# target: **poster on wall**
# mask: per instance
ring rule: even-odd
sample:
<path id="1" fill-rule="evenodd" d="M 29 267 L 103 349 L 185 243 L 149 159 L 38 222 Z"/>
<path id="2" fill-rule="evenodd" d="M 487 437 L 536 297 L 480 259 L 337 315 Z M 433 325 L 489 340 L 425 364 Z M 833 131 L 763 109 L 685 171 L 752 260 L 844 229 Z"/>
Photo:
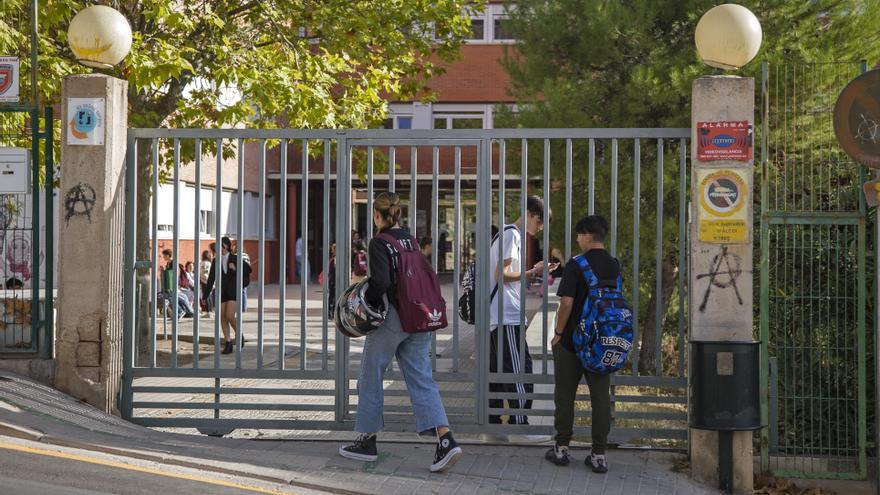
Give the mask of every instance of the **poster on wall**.
<path id="1" fill-rule="evenodd" d="M 697 160 L 702 161 L 716 161 L 723 160 L 748 161 L 752 159 L 752 125 L 747 121 L 724 121 L 720 122 L 697 122 Z"/>
<path id="2" fill-rule="evenodd" d="M 747 206 L 749 192 L 747 171 L 727 169 L 715 170 L 697 170 L 697 182 L 700 194 L 698 212 L 698 237 L 701 242 L 724 244 L 741 244 L 750 243 L 747 220 L 748 210 Z"/>
<path id="3" fill-rule="evenodd" d="M 68 98 L 67 111 L 67 145 L 104 145 L 105 98 Z"/>
<path id="4" fill-rule="evenodd" d="M 18 102 L 20 97 L 20 62 L 18 57 L 0 56 L 0 102 Z"/>

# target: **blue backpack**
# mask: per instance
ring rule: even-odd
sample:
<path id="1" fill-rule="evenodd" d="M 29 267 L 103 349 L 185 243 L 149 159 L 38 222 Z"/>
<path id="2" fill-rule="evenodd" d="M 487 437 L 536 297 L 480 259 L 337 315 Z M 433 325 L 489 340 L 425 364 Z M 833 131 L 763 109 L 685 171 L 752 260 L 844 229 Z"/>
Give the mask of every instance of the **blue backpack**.
<path id="1" fill-rule="evenodd" d="M 579 323 L 572 334 L 575 351 L 585 370 L 600 374 L 606 374 L 616 372 L 622 368 L 632 347 L 633 335 L 631 308 L 622 293 L 622 278 L 619 274 L 616 280 L 599 280 L 584 256 L 580 255 L 575 257 L 582 270 L 588 289 L 588 296 L 581 313 Z"/>

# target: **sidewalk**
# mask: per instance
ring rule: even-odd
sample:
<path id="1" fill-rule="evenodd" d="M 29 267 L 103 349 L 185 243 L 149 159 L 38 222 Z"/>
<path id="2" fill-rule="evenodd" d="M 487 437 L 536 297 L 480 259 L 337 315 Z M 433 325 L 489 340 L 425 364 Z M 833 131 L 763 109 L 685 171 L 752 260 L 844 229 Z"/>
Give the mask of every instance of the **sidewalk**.
<path id="1" fill-rule="evenodd" d="M 215 472 L 286 484 L 296 488 L 351 494 L 451 493 L 456 495 L 508 493 L 559 494 L 710 494 L 719 492 L 692 482 L 685 474 L 672 471 L 673 464 L 681 458 L 679 454 L 633 450 L 613 450 L 609 452 L 610 472 L 606 475 L 594 474 L 583 466 L 584 449 L 573 450 L 575 462 L 567 467 L 557 467 L 543 460 L 545 447 L 465 445 L 463 458 L 448 473 L 432 474 L 427 470 L 433 456 L 434 444 L 417 441 L 380 443 L 380 459 L 372 463 L 357 462 L 338 457 L 338 442 L 295 440 L 255 440 L 220 438 L 168 433 L 141 427 L 103 413 L 55 390 L 11 373 L 0 371 L 0 436 L 12 436 L 46 444 L 66 446 Z"/>

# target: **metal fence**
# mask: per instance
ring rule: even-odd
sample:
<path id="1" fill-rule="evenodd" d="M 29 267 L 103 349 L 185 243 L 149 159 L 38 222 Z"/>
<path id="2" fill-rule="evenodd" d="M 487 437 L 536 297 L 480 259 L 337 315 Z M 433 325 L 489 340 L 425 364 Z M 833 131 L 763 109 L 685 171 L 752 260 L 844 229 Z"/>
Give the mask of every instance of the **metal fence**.
<path id="1" fill-rule="evenodd" d="M 763 470 L 782 476 L 863 479 L 867 476 L 867 392 L 866 335 L 868 273 L 866 259 L 868 217 L 861 186 L 865 178 L 865 170 L 846 156 L 836 143 L 832 123 L 832 111 L 839 92 L 854 77 L 865 70 L 865 64 L 847 63 L 786 64 L 773 66 L 762 65 L 762 135 L 760 315 L 760 339 L 762 343 L 762 388 L 766 391 L 764 413 L 769 428 L 762 431 L 760 445 Z"/>
<path id="2" fill-rule="evenodd" d="M 613 441 L 673 446 L 686 439 L 685 304 L 687 153 L 690 129 L 302 130 L 207 130 L 130 129 L 127 163 L 149 168 L 150 184 L 138 184 L 135 166 L 127 166 L 127 203 L 124 386 L 120 404 L 123 417 L 147 426 L 197 428 L 206 433 L 225 433 L 237 428 L 351 430 L 357 401 L 356 386 L 363 340 L 340 337 L 327 317 L 334 296 L 328 275 L 315 284 L 308 259 L 316 260 L 322 275 L 331 272 L 330 246 L 336 243 L 336 267 L 350 267 L 352 227 L 364 230 L 369 241 L 371 225 L 367 225 L 375 193 L 391 189 L 403 195 L 406 225 L 416 237 L 430 236 L 436 244 L 431 264 L 439 270 L 451 321 L 448 328 L 434 334 L 431 361 L 452 426 L 461 433 L 552 434 L 553 366 L 548 344 L 556 307 L 555 284 L 545 290 L 522 281 L 521 311 L 528 328 L 518 345 L 535 359 L 534 374 L 490 373 L 489 352 L 490 233 L 493 223 L 499 228 L 526 214 L 526 196 L 537 193 L 554 212 L 553 220 L 534 243 L 542 246 L 541 254 L 527 250 L 533 260 L 551 258 L 550 246 L 557 246 L 564 262 L 577 251 L 572 242 L 573 223 L 588 213 L 604 214 L 610 222 L 609 250 L 623 262 L 626 291 L 635 311 L 638 340 L 630 366 L 613 378 Z M 201 221 L 213 219 L 212 242 L 229 233 L 249 255 L 256 269 L 246 312 L 238 297 L 235 349 L 232 355 L 222 356 L 220 320 L 206 321 L 197 312 L 191 320 L 166 319 L 159 303 L 159 244 L 172 248 L 172 266 L 204 249 Z M 391 368 L 386 375 L 385 406 L 386 431 L 412 431 L 410 407 L 401 372 Z M 477 322 L 473 326 L 459 320 L 456 309 L 461 275 L 472 258 L 476 264 Z M 135 193 L 139 187 L 152 190 L 149 235 L 138 237 Z M 301 283 L 293 284 L 288 259 L 297 239 L 289 227 L 295 222 L 301 233 L 304 258 Z M 589 403 L 585 385 L 578 397 L 576 438 L 589 436 Z M 535 383 L 532 394 L 489 393 L 489 383 Z M 533 409 L 489 408 L 489 399 L 533 399 Z M 489 415 L 529 415 L 530 425 L 487 424 Z M 351 282 L 351 271 L 339 268 L 335 277 L 336 296 Z M 160 210 L 170 208 L 173 214 L 170 233 L 159 229 Z M 210 191 L 215 216 L 203 215 L 203 190 Z M 174 190 L 170 206 L 159 200 L 162 187 Z M 448 240 L 448 254 L 437 253 L 438 239 Z M 190 186 L 195 191 L 192 203 L 180 194 Z M 224 214 L 224 193 L 236 207 Z M 176 281 L 167 296 L 176 301 L 179 289 Z M 240 294 L 244 283 L 239 273 L 235 293 Z M 253 218 L 259 231 L 246 235 Z M 137 241 L 149 237 L 148 250 Z M 235 191 L 224 190 L 231 179 Z M 546 268 L 541 279 L 550 282 Z"/>

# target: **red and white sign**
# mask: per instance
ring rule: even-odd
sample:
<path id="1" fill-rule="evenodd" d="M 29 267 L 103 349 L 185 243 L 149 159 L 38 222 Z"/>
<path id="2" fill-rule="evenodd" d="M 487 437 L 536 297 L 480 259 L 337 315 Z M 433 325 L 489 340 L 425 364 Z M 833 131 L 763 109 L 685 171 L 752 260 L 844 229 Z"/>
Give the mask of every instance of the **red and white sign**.
<path id="1" fill-rule="evenodd" d="M 19 71 L 20 65 L 18 57 L 0 57 L 0 102 L 19 102 Z"/>
<path id="2" fill-rule="evenodd" d="M 752 125 L 747 121 L 725 121 L 721 122 L 697 122 L 697 160 L 702 161 L 716 161 L 723 160 L 748 161 L 752 159 Z"/>

